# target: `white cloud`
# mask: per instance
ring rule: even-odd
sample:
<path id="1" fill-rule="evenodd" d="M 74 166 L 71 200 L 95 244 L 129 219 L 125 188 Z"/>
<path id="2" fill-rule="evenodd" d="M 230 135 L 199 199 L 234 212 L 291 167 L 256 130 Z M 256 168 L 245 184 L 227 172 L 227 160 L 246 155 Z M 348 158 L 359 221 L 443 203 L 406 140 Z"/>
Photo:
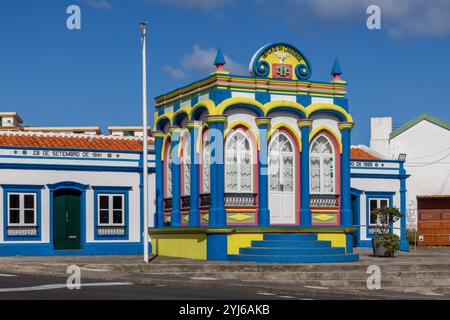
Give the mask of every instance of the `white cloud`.
<path id="1" fill-rule="evenodd" d="M 168 65 L 164 65 L 163 67 L 163 71 L 171 77 L 171 78 L 179 80 L 182 80 L 187 78 L 187 75 L 185 71 L 181 69 L 177 69 Z"/>
<path id="2" fill-rule="evenodd" d="M 227 5 L 231 3 L 235 2 L 235 0 L 148 0 L 146 1 L 152 3 L 167 4 L 175 7 L 192 8 L 198 8 L 208 10 L 213 9 Z"/>
<path id="3" fill-rule="evenodd" d="M 88 5 L 97 9 L 106 10 L 111 10 L 112 8 L 111 4 L 107 1 L 109 0 L 84 0 L 84 4 L 85 3 Z"/>
<path id="4" fill-rule="evenodd" d="M 254 0 L 264 13 L 270 15 L 275 15 L 288 21 L 304 30 L 310 31 L 325 26 L 335 26 L 342 23 L 357 22 L 364 26 L 367 15 L 366 10 L 369 5 L 375 4 L 380 6 L 382 17 L 382 29 L 386 30 L 391 37 L 415 36 L 441 36 L 450 34 L 450 1 L 446 0 L 325 0 L 281 0 L 274 3 L 270 0 Z"/>
<path id="5" fill-rule="evenodd" d="M 194 45 L 191 53 L 185 54 L 181 60 L 181 67 L 178 69 L 167 65 L 163 67 L 163 70 L 170 76 L 175 79 L 186 79 L 191 72 L 199 72 L 208 75 L 215 70 L 214 61 L 217 51 L 217 49 L 211 48 L 203 48 L 198 45 Z M 232 74 L 247 74 L 247 68 L 235 61 L 225 54 L 226 65 L 225 65 L 224 69 Z"/>

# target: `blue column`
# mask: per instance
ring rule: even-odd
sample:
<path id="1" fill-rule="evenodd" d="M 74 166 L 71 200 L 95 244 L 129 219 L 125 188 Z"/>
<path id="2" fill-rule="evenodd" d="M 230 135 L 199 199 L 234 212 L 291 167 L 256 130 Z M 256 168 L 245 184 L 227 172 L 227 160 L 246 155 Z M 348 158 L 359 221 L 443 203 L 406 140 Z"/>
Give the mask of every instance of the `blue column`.
<path id="1" fill-rule="evenodd" d="M 341 214 L 341 225 L 344 227 L 349 227 L 353 226 L 353 220 L 351 206 L 350 163 L 351 134 L 351 130 L 354 126 L 354 124 L 349 122 L 340 122 L 339 125 L 339 129 L 341 132 L 342 152 L 341 161 L 341 192 L 340 196 Z"/>
<path id="2" fill-rule="evenodd" d="M 260 141 L 258 153 L 258 223 L 260 227 L 270 227 L 270 212 L 268 206 L 268 138 L 268 131 L 271 119 L 270 117 L 261 117 L 256 119 L 256 123 L 259 128 L 259 141 Z"/>
<path id="3" fill-rule="evenodd" d="M 298 126 L 301 131 L 301 141 L 302 145 L 301 148 L 300 175 L 301 185 L 300 192 L 301 190 L 300 209 L 300 223 L 301 227 L 310 227 L 312 223 L 310 203 L 310 146 L 310 131 L 312 124 L 312 120 L 308 119 L 302 119 L 297 122 Z"/>
<path id="4" fill-rule="evenodd" d="M 172 202 L 171 223 L 171 227 L 179 227 L 181 224 L 181 213 L 180 209 L 181 205 L 181 167 L 179 155 L 178 151 L 180 136 L 180 127 L 169 127 L 169 132 L 171 135 L 172 164 Z"/>
<path id="5" fill-rule="evenodd" d="M 164 226 L 163 216 L 164 212 L 164 167 L 162 159 L 164 133 L 160 131 L 152 132 L 155 139 L 156 173 L 155 181 L 156 193 L 156 203 L 155 226 L 156 228 L 160 228 Z"/>
<path id="6" fill-rule="evenodd" d="M 199 130 L 199 125 L 192 121 L 187 123 L 187 128 L 189 129 L 190 137 L 190 148 L 191 159 L 190 182 L 190 201 L 189 222 L 189 226 L 194 227 L 198 227 L 200 224 L 199 197 L 199 171 L 200 167 L 199 162 L 199 156 L 197 152 L 197 145 Z"/>
<path id="7" fill-rule="evenodd" d="M 404 251 L 409 251 L 409 244 L 407 240 L 406 233 L 406 224 L 407 220 L 406 205 L 406 194 L 407 190 L 406 185 L 406 178 L 408 177 L 404 168 L 404 161 L 403 161 L 401 162 L 400 163 L 400 210 L 402 214 L 402 216 L 400 222 L 401 231 L 400 232 L 400 240 L 401 250 Z"/>
<path id="8" fill-rule="evenodd" d="M 226 212 L 224 206 L 224 132 L 224 128 L 226 121 L 226 116 L 210 116 L 206 119 L 209 125 L 211 140 L 211 197 L 211 204 L 209 216 L 209 227 L 226 227 Z"/>

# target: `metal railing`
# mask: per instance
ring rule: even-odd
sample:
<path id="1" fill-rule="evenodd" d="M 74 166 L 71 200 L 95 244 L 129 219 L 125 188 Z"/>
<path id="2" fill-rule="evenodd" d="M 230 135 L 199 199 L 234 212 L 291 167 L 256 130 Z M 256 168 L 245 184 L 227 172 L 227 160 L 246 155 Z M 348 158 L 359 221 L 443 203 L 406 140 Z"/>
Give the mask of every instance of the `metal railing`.
<path id="1" fill-rule="evenodd" d="M 254 193 L 225 193 L 224 198 L 224 205 L 227 207 L 253 207 L 257 205 L 256 199 L 258 194 Z"/>
<path id="2" fill-rule="evenodd" d="M 211 204 L 211 199 L 210 194 L 200 194 L 200 208 L 209 208 Z"/>
<path id="3" fill-rule="evenodd" d="M 338 199 L 339 195 L 333 194 L 311 194 L 310 197 L 310 206 L 315 208 L 320 207 L 318 208 L 325 207 L 338 207 Z"/>
<path id="4" fill-rule="evenodd" d="M 190 195 L 186 195 L 188 196 L 182 196 L 181 199 L 181 209 L 189 209 L 191 204 L 191 199 Z"/>
<path id="5" fill-rule="evenodd" d="M 172 208 L 172 198 L 165 198 L 164 201 L 164 210 L 171 210 Z"/>

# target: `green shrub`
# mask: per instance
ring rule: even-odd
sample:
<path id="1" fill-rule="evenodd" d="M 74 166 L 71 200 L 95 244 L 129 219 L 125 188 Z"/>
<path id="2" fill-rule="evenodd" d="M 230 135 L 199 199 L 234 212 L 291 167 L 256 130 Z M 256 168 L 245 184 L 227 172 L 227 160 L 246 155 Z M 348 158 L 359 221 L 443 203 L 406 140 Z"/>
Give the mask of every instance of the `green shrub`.
<path id="1" fill-rule="evenodd" d="M 379 223 L 377 228 L 380 233 L 380 235 L 375 238 L 375 243 L 377 248 L 384 247 L 385 249 L 385 256 L 394 256 L 396 251 L 400 250 L 400 238 L 396 235 L 390 234 L 390 226 L 397 221 L 402 217 L 402 215 L 398 208 L 388 207 L 374 209 L 371 213 L 376 216 Z"/>
<path id="2" fill-rule="evenodd" d="M 407 229 L 409 230 L 406 230 L 406 235 L 407 241 L 410 243 L 408 244 L 414 245 L 417 240 L 416 239 L 416 230 L 411 229 Z"/>

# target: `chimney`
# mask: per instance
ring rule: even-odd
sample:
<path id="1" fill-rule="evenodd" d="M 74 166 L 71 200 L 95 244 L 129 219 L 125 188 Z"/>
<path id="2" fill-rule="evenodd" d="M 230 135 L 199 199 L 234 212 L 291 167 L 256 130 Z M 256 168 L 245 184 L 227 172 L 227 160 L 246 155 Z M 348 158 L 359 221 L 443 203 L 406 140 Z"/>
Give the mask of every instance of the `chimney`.
<path id="1" fill-rule="evenodd" d="M 370 148 L 388 157 L 389 157 L 390 153 L 390 140 L 389 138 L 392 131 L 392 117 L 383 117 L 381 118 L 371 118 L 371 129 Z"/>

